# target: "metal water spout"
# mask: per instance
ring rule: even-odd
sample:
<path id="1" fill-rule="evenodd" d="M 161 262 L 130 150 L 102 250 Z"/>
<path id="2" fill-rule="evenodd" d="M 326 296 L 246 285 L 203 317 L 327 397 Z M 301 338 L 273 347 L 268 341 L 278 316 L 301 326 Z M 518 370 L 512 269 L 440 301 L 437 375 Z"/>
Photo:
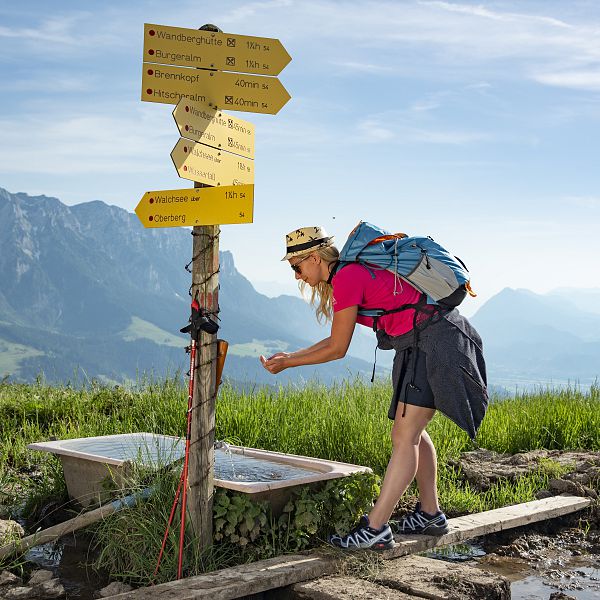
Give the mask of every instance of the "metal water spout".
<path id="1" fill-rule="evenodd" d="M 233 454 L 228 443 L 219 440 L 215 440 L 214 445 L 214 450 L 224 450 L 228 454 L 231 465 L 233 477 L 234 481 L 237 477 L 233 458 Z"/>

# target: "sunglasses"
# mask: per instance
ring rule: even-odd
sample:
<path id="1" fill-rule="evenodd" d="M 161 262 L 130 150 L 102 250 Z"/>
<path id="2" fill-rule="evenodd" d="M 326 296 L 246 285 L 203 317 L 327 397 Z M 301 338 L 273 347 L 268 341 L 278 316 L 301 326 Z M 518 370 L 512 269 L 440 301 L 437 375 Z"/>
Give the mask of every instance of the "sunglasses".
<path id="1" fill-rule="evenodd" d="M 302 262 L 306 260 L 311 256 L 313 255 L 309 255 L 307 256 L 296 263 L 290 265 L 292 269 L 295 273 L 301 274 L 301 267 L 299 266 Z"/>

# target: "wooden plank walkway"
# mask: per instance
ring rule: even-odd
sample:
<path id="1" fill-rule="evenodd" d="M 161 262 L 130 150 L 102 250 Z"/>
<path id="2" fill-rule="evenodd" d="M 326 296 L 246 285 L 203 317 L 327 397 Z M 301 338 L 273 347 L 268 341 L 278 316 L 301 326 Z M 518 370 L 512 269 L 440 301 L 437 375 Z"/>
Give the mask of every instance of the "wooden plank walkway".
<path id="1" fill-rule="evenodd" d="M 289 555 L 243 565 L 146 588 L 142 588 L 110 597 L 121 600 L 190 600 L 194 599 L 231 600 L 327 575 L 337 570 L 337 559 L 330 554 L 316 550 L 305 554 Z M 396 547 L 381 554 L 386 560 L 421 552 L 434 547 L 457 543 L 488 534 L 561 516 L 582 510 L 590 505 L 591 499 L 572 496 L 557 496 L 456 518 L 449 520 L 450 532 L 441 537 L 423 536 L 395 536 Z"/>
<path id="2" fill-rule="evenodd" d="M 434 547 L 443 546 L 453 544 L 484 535 L 558 517 L 587 508 L 591 503 L 591 499 L 577 496 L 556 496 L 552 497 L 451 519 L 449 521 L 450 530 L 448 534 L 438 537 L 418 535 L 408 536 L 395 536 L 396 545 L 393 549 L 382 552 L 384 558 L 389 559 L 425 551 Z"/>

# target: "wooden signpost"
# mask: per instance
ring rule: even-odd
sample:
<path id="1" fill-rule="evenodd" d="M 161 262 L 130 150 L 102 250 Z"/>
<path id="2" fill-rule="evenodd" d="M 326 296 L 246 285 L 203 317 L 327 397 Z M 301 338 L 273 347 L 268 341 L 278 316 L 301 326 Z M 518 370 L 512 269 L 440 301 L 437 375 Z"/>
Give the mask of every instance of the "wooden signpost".
<path id="1" fill-rule="evenodd" d="M 224 33 L 213 25 L 205 25 L 198 30 L 150 24 L 146 24 L 144 30 L 143 70 L 141 97 L 143 101 L 176 104 L 173 115 L 181 137 L 170 155 L 181 178 L 194 180 L 195 188 L 191 189 L 146 192 L 136 207 L 136 214 L 145 227 L 193 226 L 192 297 L 197 300 L 203 313 L 216 318 L 218 313 L 219 225 L 230 223 L 251 223 L 253 218 L 254 188 L 254 125 L 225 113 L 221 109 L 271 114 L 276 114 L 291 97 L 275 76 L 292 60 L 279 40 Z M 217 348 L 217 337 L 202 330 L 196 355 L 190 440 L 188 508 L 191 524 L 202 551 L 212 544 L 212 506 L 214 471 L 214 442 Z"/>

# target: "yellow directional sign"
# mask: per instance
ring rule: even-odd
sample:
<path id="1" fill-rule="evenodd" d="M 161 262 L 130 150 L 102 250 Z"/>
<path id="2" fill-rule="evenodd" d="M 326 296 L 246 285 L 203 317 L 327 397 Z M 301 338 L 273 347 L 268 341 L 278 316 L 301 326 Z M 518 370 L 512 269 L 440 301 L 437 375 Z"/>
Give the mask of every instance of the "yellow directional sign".
<path id="1" fill-rule="evenodd" d="M 146 192 L 135 209 L 136 214 L 146 228 L 244 223 L 252 223 L 253 217 L 254 185 L 240 185 L 209 188 L 196 188 Z"/>
<path id="2" fill-rule="evenodd" d="M 173 112 L 173 116 L 182 136 L 222 150 L 226 150 L 250 158 L 254 158 L 254 124 L 224 113 L 219 110 L 202 105 L 182 98 L 177 105 Z"/>
<path id="3" fill-rule="evenodd" d="M 290 95 L 277 78 L 189 68 L 158 65 L 149 63 L 143 63 L 142 90 L 141 99 L 144 101 L 177 104 L 182 97 L 216 108 L 231 110 L 271 114 L 275 114 L 290 100 Z"/>
<path id="4" fill-rule="evenodd" d="M 259 73 L 265 75 L 277 75 L 290 62 L 291 58 L 281 43 L 276 39 L 222 33 L 150 24 L 144 24 L 144 60 L 148 62 L 248 73 Z"/>
<path id="5" fill-rule="evenodd" d="M 180 177 L 213 186 L 252 184 L 254 180 L 254 165 L 253 161 L 240 156 L 217 150 L 207 146 L 181 137 L 171 153 L 172 159 Z"/>

